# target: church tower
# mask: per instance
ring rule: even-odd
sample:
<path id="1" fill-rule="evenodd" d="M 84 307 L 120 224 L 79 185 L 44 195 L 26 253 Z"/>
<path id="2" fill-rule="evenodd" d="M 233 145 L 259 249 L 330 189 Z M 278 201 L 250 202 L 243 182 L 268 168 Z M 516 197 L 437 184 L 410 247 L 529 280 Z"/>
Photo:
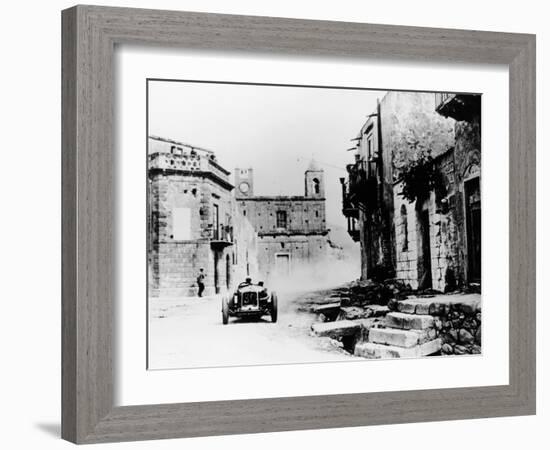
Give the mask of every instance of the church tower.
<path id="1" fill-rule="evenodd" d="M 309 198 L 317 198 L 321 199 L 325 197 L 324 180 L 324 172 L 316 161 L 312 159 L 307 170 L 305 172 L 305 196 Z"/>
<path id="2" fill-rule="evenodd" d="M 253 188 L 253 169 L 249 168 L 245 169 L 237 168 L 235 171 L 235 185 L 236 189 L 235 194 L 236 198 L 246 198 L 253 197 L 254 193 Z"/>

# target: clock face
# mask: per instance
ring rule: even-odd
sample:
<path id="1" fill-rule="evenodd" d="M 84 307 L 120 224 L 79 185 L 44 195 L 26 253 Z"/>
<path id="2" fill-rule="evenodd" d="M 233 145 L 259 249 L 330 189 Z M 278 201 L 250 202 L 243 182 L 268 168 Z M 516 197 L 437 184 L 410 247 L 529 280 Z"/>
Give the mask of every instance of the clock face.
<path id="1" fill-rule="evenodd" d="M 241 193 L 247 193 L 249 190 L 249 184 L 245 182 L 241 182 L 239 186 L 239 191 L 240 189 Z"/>

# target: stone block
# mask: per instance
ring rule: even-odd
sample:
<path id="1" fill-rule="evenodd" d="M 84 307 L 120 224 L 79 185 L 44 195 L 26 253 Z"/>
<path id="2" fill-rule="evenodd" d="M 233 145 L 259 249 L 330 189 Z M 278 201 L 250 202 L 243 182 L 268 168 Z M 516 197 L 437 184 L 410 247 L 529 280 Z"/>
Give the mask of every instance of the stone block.
<path id="1" fill-rule="evenodd" d="M 354 351 L 354 355 L 357 356 L 372 359 L 406 358 L 416 358 L 431 355 L 441 350 L 441 346 L 442 344 L 440 339 L 436 339 L 410 348 L 409 348 L 380 344 L 369 342 L 361 342 L 356 345 Z"/>
<path id="2" fill-rule="evenodd" d="M 345 320 L 352 320 L 369 317 L 372 315 L 369 310 L 353 306 L 347 307 L 341 307 L 338 318 Z"/>
<path id="3" fill-rule="evenodd" d="M 312 312 L 317 313 L 324 313 L 328 311 L 335 311 L 333 310 L 339 311 L 340 307 L 340 303 L 339 301 L 337 302 L 333 302 L 325 304 L 315 305 L 311 307 Z"/>
<path id="4" fill-rule="evenodd" d="M 361 330 L 361 324 L 355 321 L 343 320 L 332 322 L 316 323 L 312 324 L 311 328 L 313 333 L 317 336 L 322 337 L 329 337 L 335 339 L 341 338 L 345 336 L 349 336 L 353 335 L 357 333 Z"/>
<path id="5" fill-rule="evenodd" d="M 422 302 L 417 304 L 415 310 L 415 314 L 424 315 L 428 315 L 429 313 L 430 302 Z"/>
<path id="6" fill-rule="evenodd" d="M 367 307 L 366 310 L 369 311 L 369 316 L 375 317 L 379 317 L 384 316 L 389 312 L 390 308 L 387 306 L 372 304 Z"/>
<path id="7" fill-rule="evenodd" d="M 459 330 L 458 337 L 459 342 L 463 344 L 469 345 L 474 343 L 474 337 L 470 332 L 463 328 Z"/>
<path id="8" fill-rule="evenodd" d="M 400 312 L 408 314 L 414 314 L 415 312 L 416 306 L 416 302 L 413 302 L 405 300 L 406 301 L 402 301 L 398 302 L 397 309 Z"/>
<path id="9" fill-rule="evenodd" d="M 468 354 L 468 350 L 465 346 L 457 345 L 454 348 L 454 354 L 459 355 L 461 355 Z"/>
<path id="10" fill-rule="evenodd" d="M 453 354 L 454 350 L 452 346 L 447 343 L 446 343 L 442 345 L 441 352 L 446 355 Z"/>
<path id="11" fill-rule="evenodd" d="M 434 323 L 434 318 L 430 315 L 424 315 L 408 314 L 400 312 L 391 312 L 386 315 L 386 326 L 388 327 L 402 329 L 411 329 L 424 330 L 433 327 Z"/>
<path id="12" fill-rule="evenodd" d="M 409 348 L 419 344 L 423 338 L 424 332 L 389 328 L 373 328 L 369 334 L 369 342 L 389 345 L 407 348 Z"/>

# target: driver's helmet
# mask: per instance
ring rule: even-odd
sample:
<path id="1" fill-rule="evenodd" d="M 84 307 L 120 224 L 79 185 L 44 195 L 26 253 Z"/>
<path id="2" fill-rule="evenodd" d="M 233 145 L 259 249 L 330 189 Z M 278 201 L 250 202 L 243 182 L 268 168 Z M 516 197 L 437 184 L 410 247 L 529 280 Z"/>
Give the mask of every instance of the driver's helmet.
<path id="1" fill-rule="evenodd" d="M 252 284 L 252 279 L 249 277 L 248 276 L 245 280 L 245 283 L 248 284 Z"/>

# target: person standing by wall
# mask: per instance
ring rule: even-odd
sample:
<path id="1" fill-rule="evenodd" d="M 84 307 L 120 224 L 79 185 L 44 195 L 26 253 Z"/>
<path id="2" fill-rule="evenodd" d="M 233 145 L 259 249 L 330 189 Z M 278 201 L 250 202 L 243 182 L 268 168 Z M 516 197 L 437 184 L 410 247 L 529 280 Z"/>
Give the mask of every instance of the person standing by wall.
<path id="1" fill-rule="evenodd" d="M 204 291 L 205 287 L 204 281 L 206 277 L 206 275 L 203 268 L 200 268 L 199 274 L 198 274 L 197 278 L 198 292 L 198 296 L 201 297 Z"/>

